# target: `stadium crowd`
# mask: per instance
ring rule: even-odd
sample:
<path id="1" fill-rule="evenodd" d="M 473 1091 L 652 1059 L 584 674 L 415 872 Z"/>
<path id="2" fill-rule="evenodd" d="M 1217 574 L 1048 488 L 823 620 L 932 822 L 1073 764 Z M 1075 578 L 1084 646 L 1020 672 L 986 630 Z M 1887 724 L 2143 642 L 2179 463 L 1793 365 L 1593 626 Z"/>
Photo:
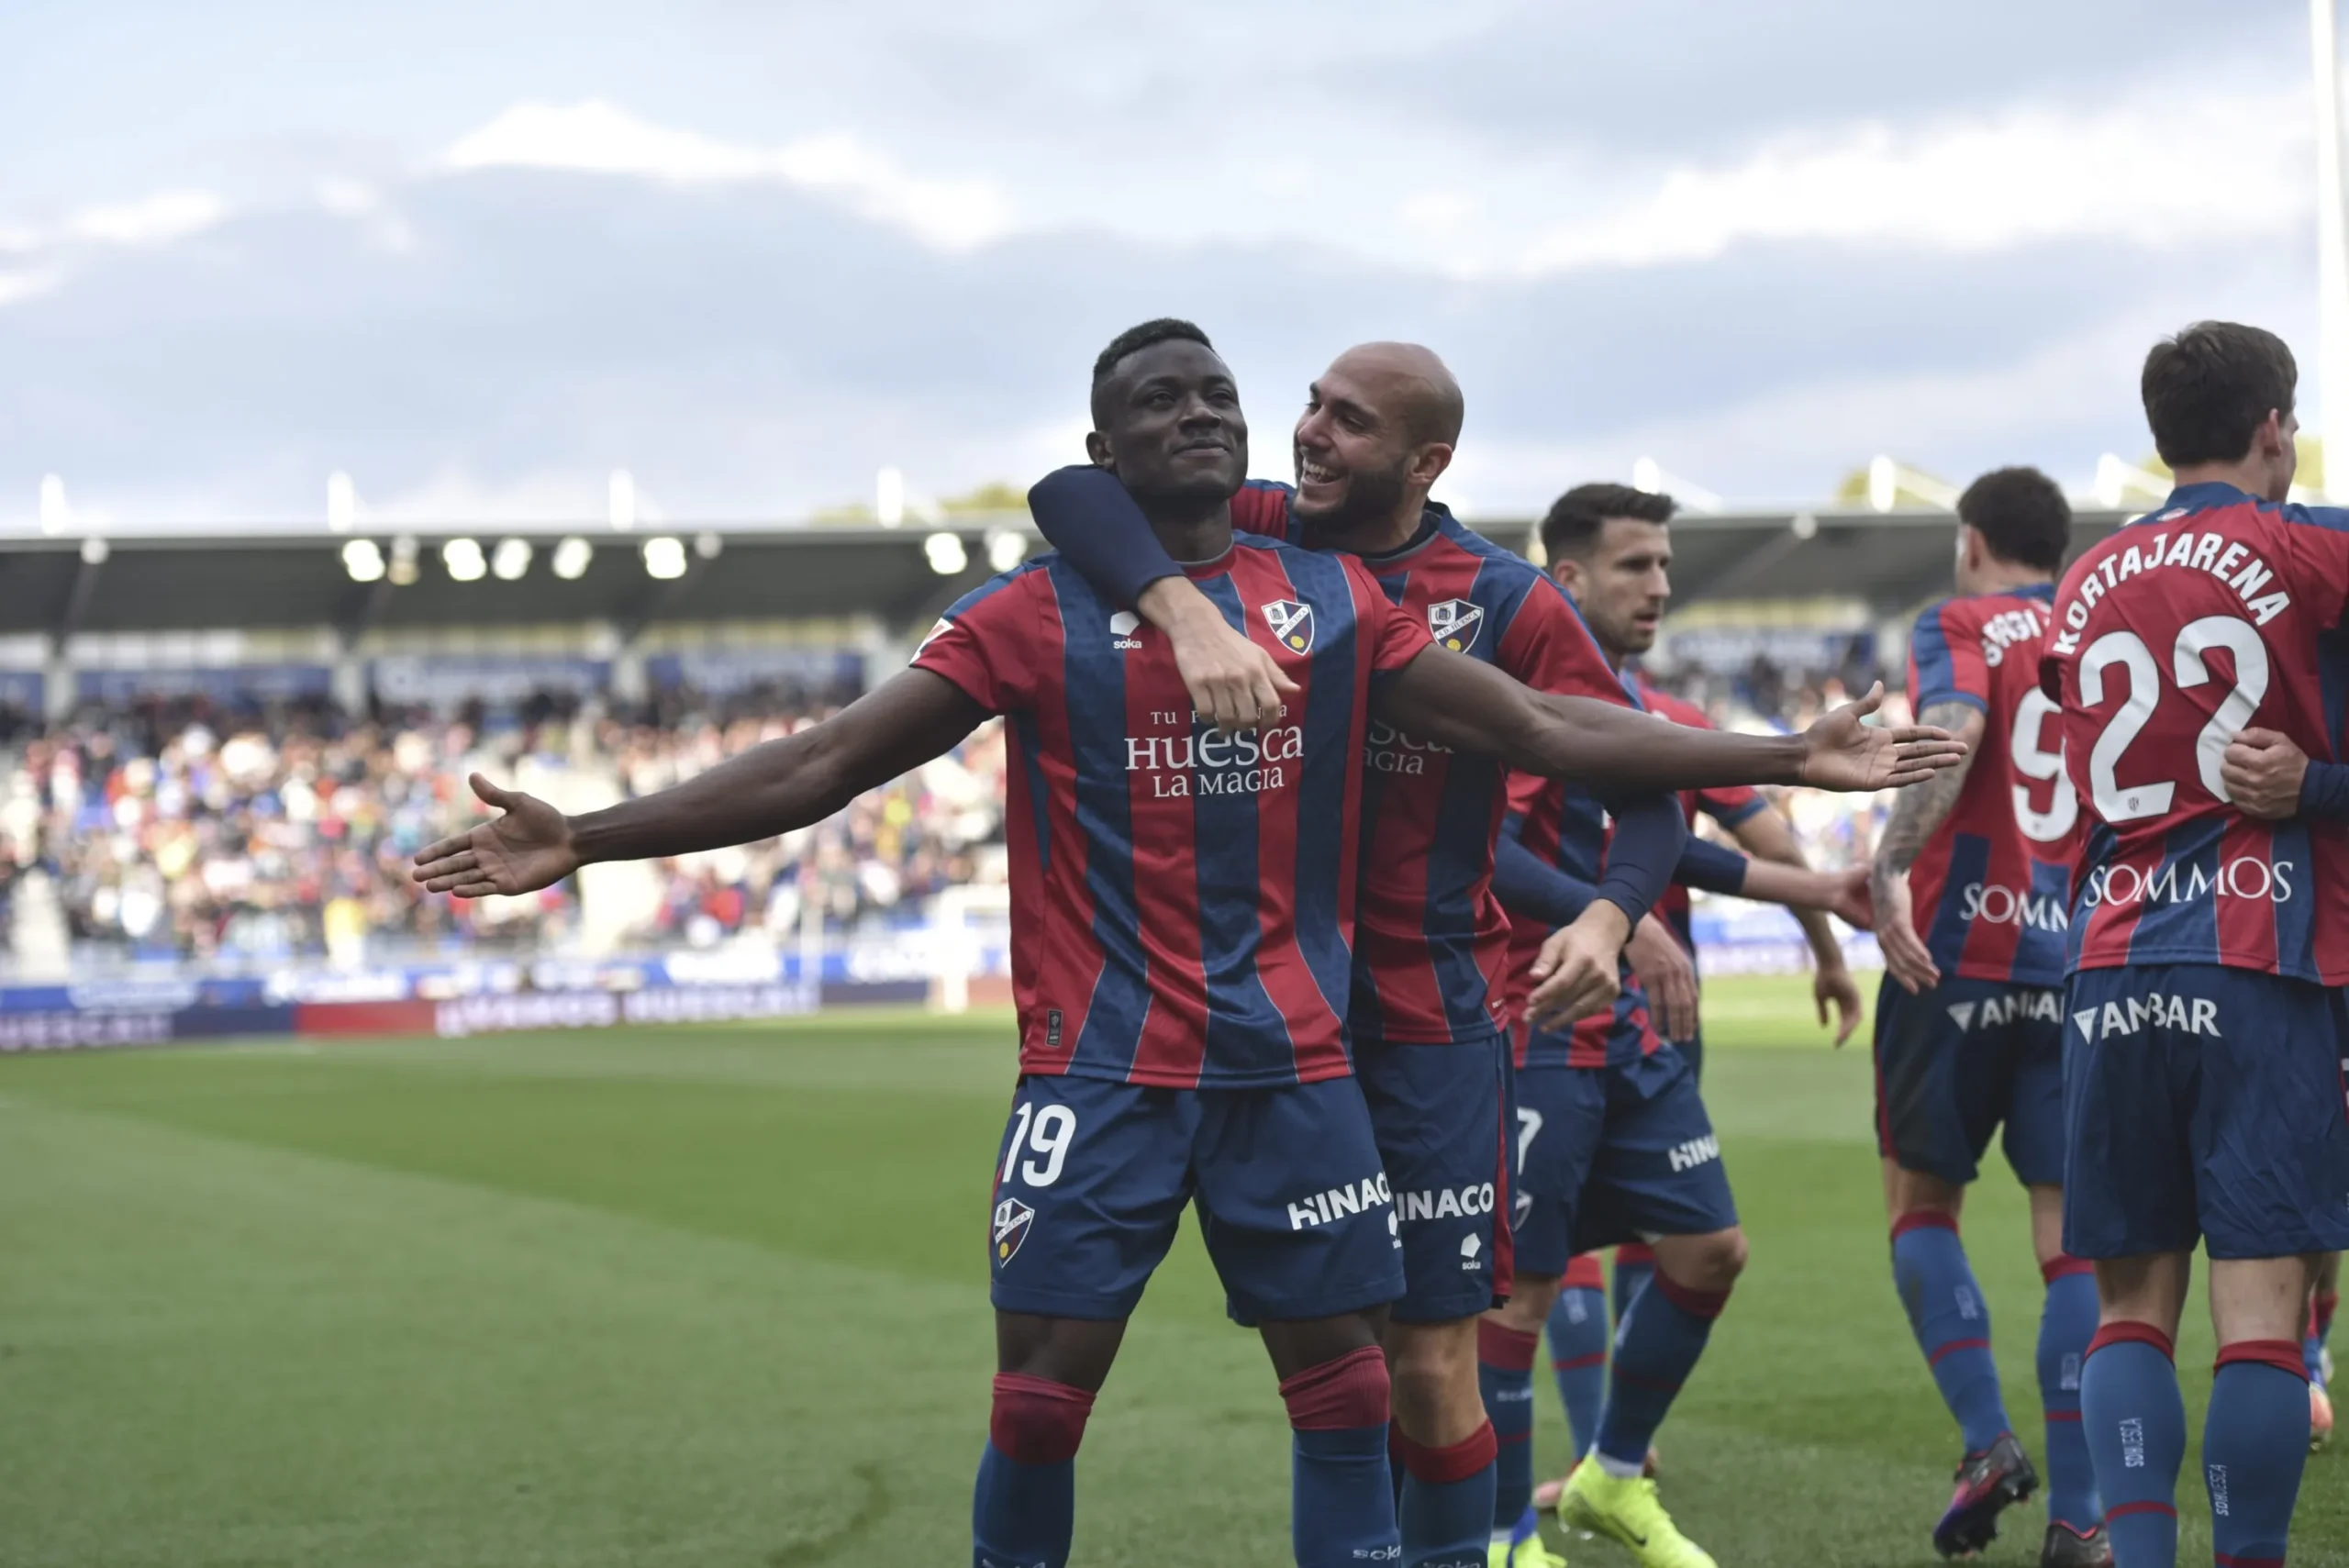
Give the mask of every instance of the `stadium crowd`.
<path id="1" fill-rule="evenodd" d="M 635 713 L 547 696 L 507 716 L 411 710 L 348 715 L 325 700 L 228 711 L 204 700 L 158 700 L 116 708 L 86 707 L 55 728 L 28 727 L 0 761 L 0 906 L 25 870 L 48 872 L 79 955 L 266 960 L 324 954 L 359 938 L 416 951 L 466 941 L 510 947 L 559 943 L 578 919 L 578 895 L 570 883 L 522 900 L 479 906 L 421 892 L 405 873 L 415 849 L 483 814 L 464 781 L 476 769 L 502 777 L 527 764 L 599 774 L 605 786 L 628 796 L 672 785 L 730 754 L 816 721 L 838 707 L 842 694 L 772 688 L 717 700 L 671 691 Z M 659 863 L 659 911 L 640 934 L 650 941 L 711 941 L 751 926 L 795 930 L 811 902 L 833 929 L 891 918 L 947 884 L 992 874 L 982 847 L 999 837 L 1002 744 L 992 727 L 918 774 L 863 796 L 832 822 L 767 844 Z"/>

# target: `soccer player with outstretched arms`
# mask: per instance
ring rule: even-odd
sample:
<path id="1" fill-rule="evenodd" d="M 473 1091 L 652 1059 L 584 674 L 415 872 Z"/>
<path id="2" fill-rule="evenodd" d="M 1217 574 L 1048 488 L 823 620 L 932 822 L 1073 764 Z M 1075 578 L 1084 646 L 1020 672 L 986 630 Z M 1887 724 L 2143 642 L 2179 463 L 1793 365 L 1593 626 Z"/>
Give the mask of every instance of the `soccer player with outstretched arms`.
<path id="1" fill-rule="evenodd" d="M 2069 539 L 2071 512 L 2059 488 L 2038 470 L 2010 467 L 1977 478 L 1958 500 L 1956 595 L 1920 614 L 1909 639 L 1909 697 L 1916 711 L 1968 740 L 1967 762 L 1897 797 L 1874 862 L 1874 895 L 1887 972 L 1876 1017 L 1877 1122 L 1896 1285 L 1921 1352 L 1964 1440 L 1954 1492 L 1932 1535 L 1944 1556 L 1980 1551 L 1996 1536 L 1998 1515 L 2035 1490 L 2039 1479 L 2009 1422 L 1991 1348 L 1990 1317 L 1958 1232 L 1964 1200 L 1993 1133 L 2002 1128 L 2005 1158 L 2030 1195 L 2032 1240 L 2046 1287 L 2036 1353 L 2049 1472 L 2043 1568 L 2099 1568 L 2110 1562 L 2080 1418 L 2079 1367 L 2097 1321 L 2090 1264 L 2063 1251 L 2064 1099 L 2062 992 L 2069 884 L 2081 814 L 2064 764 L 2055 706 L 2039 690 L 2039 662 Z"/>
<path id="2" fill-rule="evenodd" d="M 2310 1427 L 2301 1330 L 2318 1257 L 2349 1244 L 2349 1118 L 2343 1094 L 2343 982 L 2349 982 L 2349 840 L 2337 798 L 2252 801 L 2235 794 L 2236 753 L 2270 733 L 2328 765 L 2341 759 L 2343 621 L 2349 618 L 2349 512 L 2288 504 L 2296 465 L 2295 361 L 2272 333 L 2206 321 L 2154 346 L 2143 365 L 2142 395 L 2156 447 L 2177 482 L 2166 503 L 2087 550 L 2057 586 L 2042 665 L 2043 689 L 2060 703 L 2064 762 L 2081 801 L 2087 835 L 2075 876 L 2066 997 L 2064 1251 L 2094 1261 L 2100 1316 L 2082 1376 L 2083 1424 L 2119 1568 L 2168 1567 L 2176 1553 L 2176 1484 L 2188 1441 L 2173 1349 L 2198 1240 L 2206 1251 L 2218 1360 L 2201 1445 L 2218 1564 L 2282 1563 Z"/>
<path id="3" fill-rule="evenodd" d="M 1848 708 L 1785 740 L 1673 733 L 1611 705 L 1536 695 L 1475 661 L 1438 649 L 1355 563 L 1232 534 L 1230 505 L 1246 470 L 1246 429 L 1230 374 L 1197 331 L 1154 324 L 1116 340 L 1096 363 L 1088 449 L 1137 498 L 1161 543 L 1226 618 L 1269 654 L 1294 695 L 1235 736 L 1202 728 L 1169 650 L 1052 555 L 993 580 L 952 607 L 904 672 L 823 724 L 750 750 L 674 788 L 575 817 L 476 778 L 475 792 L 505 815 L 418 852 L 417 876 L 428 889 L 471 896 L 540 888 L 595 861 L 665 856 L 764 839 L 816 821 L 954 745 L 992 713 L 1010 726 L 1008 831 L 1020 1073 L 997 1162 L 988 1232 L 998 1354 L 992 1413 L 973 1502 L 973 1568 L 1062 1568 L 1074 1533 L 1074 1456 L 1133 1307 L 1191 1202 L 1236 1318 L 1261 1329 L 1293 1428 L 1293 1538 L 1299 1568 L 1400 1561 L 1386 1463 L 1388 1376 L 1377 1340 L 1385 1306 L 1404 1292 L 1394 1207 L 1344 1032 L 1358 866 L 1363 748 L 1375 723 L 1615 792 L 1781 780 L 1866 789 L 1922 778 L 1958 752 L 1945 737 L 1865 728 Z"/>
<path id="4" fill-rule="evenodd" d="M 1502 1204 L 1510 1065 L 1502 979 L 1511 955 L 1509 921 L 1490 887 L 1495 840 L 1506 798 L 1506 771 L 1488 758 L 1457 753 L 1381 724 L 1364 750 L 1364 861 L 1348 1027 L 1386 1171 L 1397 1193 L 1407 1292 L 1391 1307 L 1386 1341 L 1393 1380 L 1404 1562 L 1485 1559 L 1534 1568 L 1545 1558 L 1525 1499 L 1531 1483 L 1527 1445 L 1497 1443 L 1478 1379 L 1479 1318 L 1511 1289 L 1509 1218 Z M 1630 704 L 1567 596 L 1526 561 L 1483 539 L 1427 498 L 1458 441 L 1462 394 L 1439 358 L 1417 345 L 1378 343 L 1347 350 L 1312 384 L 1293 437 L 1297 486 L 1251 483 L 1233 502 L 1237 528 L 1354 556 L 1442 647 L 1484 661 L 1535 689 Z M 1234 634 L 1185 580 L 1113 475 L 1083 467 L 1051 475 L 1031 492 L 1031 506 L 1047 539 L 1097 584 L 1172 630 L 1178 663 L 1211 662 Z M 1617 833 L 1596 910 L 1577 937 L 1597 931 L 1591 969 L 1638 926 L 1657 884 L 1687 846 L 1671 795 L 1611 798 Z M 1823 901 L 1844 891 L 1833 879 L 1810 877 L 1794 888 Z M 1715 873 L 1743 881 L 1743 861 L 1714 851 Z M 1194 684 L 1198 706 L 1211 709 L 1215 694 Z"/>

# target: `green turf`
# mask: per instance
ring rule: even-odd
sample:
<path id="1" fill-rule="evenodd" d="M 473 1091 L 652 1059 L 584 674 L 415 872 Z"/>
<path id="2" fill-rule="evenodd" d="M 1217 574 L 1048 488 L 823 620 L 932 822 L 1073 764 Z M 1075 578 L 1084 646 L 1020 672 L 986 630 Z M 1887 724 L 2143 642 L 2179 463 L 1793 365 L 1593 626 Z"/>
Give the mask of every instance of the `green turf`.
<path id="1" fill-rule="evenodd" d="M 833 1015 L 802 1024 L 337 1045 L 233 1047 L 0 1060 L 0 1564 L 185 1568 L 903 1564 L 943 1568 L 967 1561 L 967 1499 L 991 1372 L 984 1232 L 988 1173 L 1012 1076 L 1007 1022 Z M 1821 1051 L 1802 985 L 1749 980 L 1709 988 L 1709 1094 L 1753 1240 L 1753 1266 L 1663 1438 L 1668 1503 L 1725 1565 L 1921 1564 L 1956 1444 L 1896 1307 L 1886 1264 L 1864 1051 Z M 1081 1469 L 1080 1563 L 1229 1568 L 1286 1562 L 1286 1432 L 1261 1350 L 1226 1322 L 1204 1259 L 1188 1233 L 1146 1301 L 1090 1431 Z M 2018 1422 L 2036 1443 L 2031 1351 L 2039 1291 L 2017 1192 L 2002 1174 L 1985 1182 L 1967 1222 Z M 2349 1563 L 2349 1502 L 2330 1455 L 2310 1462 L 2293 1562 Z M 2209 1334 L 2193 1326 L 2181 1351 L 2192 1407 L 2207 1385 Z M 1991 1560 L 2034 1562 L 2039 1518 L 2021 1513 Z M 2207 1530 L 2189 1464 L 2185 1561 L 2207 1561 Z M 1564 1462 L 1564 1426 L 1545 1389 L 1540 1451 L 1545 1471 Z M 1572 1544 L 1576 1568 L 1629 1562 L 1608 1544 Z"/>

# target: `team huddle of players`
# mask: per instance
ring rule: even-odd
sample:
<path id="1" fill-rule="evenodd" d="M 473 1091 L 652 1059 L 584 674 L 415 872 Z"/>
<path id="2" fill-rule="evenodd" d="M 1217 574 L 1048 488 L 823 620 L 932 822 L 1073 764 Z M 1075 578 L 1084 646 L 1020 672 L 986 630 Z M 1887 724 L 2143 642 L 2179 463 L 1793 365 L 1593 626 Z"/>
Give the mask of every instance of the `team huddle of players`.
<path id="1" fill-rule="evenodd" d="M 1003 715 L 1012 748 L 1008 819 L 1020 1066 L 987 1227 L 999 1360 L 973 1511 L 973 1568 L 1061 1568 L 1072 1547 L 1075 1454 L 1125 1326 L 1190 1207 L 1238 1321 L 1262 1332 L 1293 1430 L 1292 1544 L 1300 1567 L 1548 1568 L 1536 1505 L 1661 1568 L 1711 1565 L 1661 1505 L 1653 1440 L 1743 1269 L 1747 1248 L 1698 1085 L 1694 973 L 1677 884 L 1779 901 L 1809 912 L 1820 1009 L 1854 1028 L 1859 999 L 1820 911 L 1877 923 L 1889 973 L 1876 1017 L 1880 1132 L 1899 1294 L 1966 1449 L 1935 1546 L 1971 1553 L 2039 1480 L 2008 1421 L 1956 1220 L 1992 1131 L 2028 1187 L 2048 1295 L 2041 1338 L 2053 1565 L 2172 1562 L 2185 1423 L 2171 1352 L 2193 1247 L 2206 1246 L 2221 1355 L 2203 1444 L 2221 1563 L 2279 1562 L 2312 1421 L 2304 1329 L 2316 1256 L 2349 1245 L 2349 1113 L 2339 1079 L 2349 915 L 2349 771 L 2332 762 L 2347 683 L 2332 639 L 2349 608 L 2349 515 L 2291 506 L 2294 366 L 2281 342 L 2254 328 L 2204 323 L 2155 348 L 2143 382 L 2157 446 L 2181 482 L 2169 504 L 2064 565 L 2070 517 L 2055 487 L 2028 469 L 1986 475 L 1959 504 L 1958 597 L 1920 618 L 1910 668 L 1917 727 L 1865 725 L 1873 696 L 1788 738 L 1721 735 L 1651 705 L 1625 662 L 1650 647 L 1669 594 L 1669 500 L 1609 484 L 1569 491 L 1542 522 L 1548 573 L 1480 539 L 1427 499 L 1460 438 L 1462 394 L 1435 355 L 1406 344 L 1349 350 L 1314 383 L 1294 434 L 1295 485 L 1246 484 L 1247 428 L 1231 376 L 1197 327 L 1162 319 L 1119 336 L 1094 366 L 1089 464 L 1048 476 L 1030 502 L 1053 550 L 952 607 L 900 674 L 833 719 L 652 795 L 577 818 L 475 780 L 499 817 L 418 853 L 418 881 L 464 896 L 541 887 L 588 862 L 744 843 L 816 820 Z M 1902 791 L 1873 872 L 1810 873 L 1753 784 Z M 1537 1493 L 1531 1469 L 1533 1365 L 1545 1330 L 1582 1461 Z M 1595 1252 L 1618 1247 L 1612 1356 Z M 1699 808 L 1734 832 L 1752 858 L 1689 836 Z"/>

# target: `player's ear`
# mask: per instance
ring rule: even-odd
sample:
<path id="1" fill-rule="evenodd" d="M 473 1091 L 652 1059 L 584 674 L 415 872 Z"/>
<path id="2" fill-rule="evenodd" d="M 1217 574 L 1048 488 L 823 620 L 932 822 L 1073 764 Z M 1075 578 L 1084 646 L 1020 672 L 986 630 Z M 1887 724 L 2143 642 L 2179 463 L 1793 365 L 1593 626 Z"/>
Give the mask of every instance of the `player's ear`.
<path id="1" fill-rule="evenodd" d="M 1453 454 L 1453 449 L 1449 443 L 1435 442 L 1420 447 L 1415 454 L 1407 471 L 1409 480 L 1413 484 L 1431 488 L 1448 468 Z"/>
<path id="2" fill-rule="evenodd" d="M 1113 472 L 1117 469 L 1110 438 L 1101 430 L 1088 431 L 1085 437 L 1085 446 L 1088 458 L 1096 466 Z"/>

